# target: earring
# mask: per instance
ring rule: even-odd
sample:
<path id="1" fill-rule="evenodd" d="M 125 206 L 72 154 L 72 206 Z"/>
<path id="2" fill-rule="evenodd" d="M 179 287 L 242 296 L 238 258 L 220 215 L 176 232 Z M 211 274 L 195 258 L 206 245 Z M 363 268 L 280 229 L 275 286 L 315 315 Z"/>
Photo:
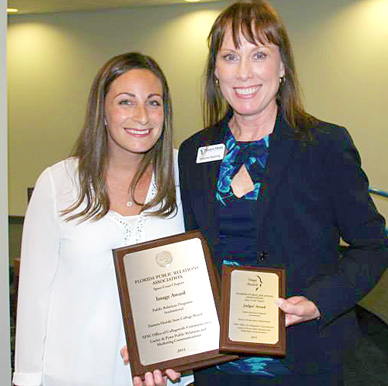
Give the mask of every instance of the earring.
<path id="1" fill-rule="evenodd" d="M 284 83 L 284 78 L 286 77 L 283 76 L 279 78 L 279 83 L 280 85 Z"/>
<path id="2" fill-rule="evenodd" d="M 219 86 L 219 79 L 217 78 L 215 78 L 215 83 L 218 88 Z"/>

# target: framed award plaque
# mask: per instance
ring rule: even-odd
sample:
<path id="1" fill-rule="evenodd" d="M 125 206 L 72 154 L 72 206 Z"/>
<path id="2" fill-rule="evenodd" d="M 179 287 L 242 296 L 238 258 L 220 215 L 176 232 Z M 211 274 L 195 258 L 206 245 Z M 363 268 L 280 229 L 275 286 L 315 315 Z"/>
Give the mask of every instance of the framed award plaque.
<path id="1" fill-rule="evenodd" d="M 191 231 L 186 233 L 113 250 L 114 260 L 132 374 L 140 376 L 155 369 L 163 370 L 171 368 L 180 372 L 236 359 L 237 355 L 225 355 L 219 353 L 219 337 L 220 333 L 219 314 L 219 285 L 206 241 L 199 231 Z"/>
<path id="2" fill-rule="evenodd" d="M 220 351 L 258 355 L 285 356 L 286 350 L 285 314 L 275 305 L 274 300 L 285 295 L 285 270 L 269 268 L 236 266 L 230 266 L 224 265 L 222 269 L 221 317 Z"/>

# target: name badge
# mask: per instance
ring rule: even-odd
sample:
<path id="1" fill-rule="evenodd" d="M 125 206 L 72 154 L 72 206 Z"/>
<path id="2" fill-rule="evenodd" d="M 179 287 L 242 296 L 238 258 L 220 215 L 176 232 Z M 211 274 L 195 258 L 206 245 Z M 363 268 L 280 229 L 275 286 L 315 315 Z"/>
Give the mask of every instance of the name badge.
<path id="1" fill-rule="evenodd" d="M 225 149 L 225 145 L 223 144 L 218 144 L 214 145 L 201 147 L 198 149 L 196 163 L 202 163 L 215 161 L 224 159 Z"/>

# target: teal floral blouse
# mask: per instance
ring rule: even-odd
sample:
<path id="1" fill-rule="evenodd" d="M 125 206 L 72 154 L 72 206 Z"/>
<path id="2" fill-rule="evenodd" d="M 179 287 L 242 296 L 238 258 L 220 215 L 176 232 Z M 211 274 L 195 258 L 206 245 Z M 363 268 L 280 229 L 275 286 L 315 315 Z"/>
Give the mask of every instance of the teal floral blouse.
<path id="1" fill-rule="evenodd" d="M 227 153 L 221 164 L 217 185 L 216 199 L 223 205 L 227 205 L 228 200 L 235 198 L 231 186 L 232 179 L 244 164 L 254 184 L 254 189 L 243 197 L 244 199 L 257 201 L 259 195 L 262 178 L 266 167 L 268 157 L 269 137 L 268 135 L 261 140 L 249 142 L 241 142 L 236 140 L 229 129 L 225 138 L 225 144 Z"/>

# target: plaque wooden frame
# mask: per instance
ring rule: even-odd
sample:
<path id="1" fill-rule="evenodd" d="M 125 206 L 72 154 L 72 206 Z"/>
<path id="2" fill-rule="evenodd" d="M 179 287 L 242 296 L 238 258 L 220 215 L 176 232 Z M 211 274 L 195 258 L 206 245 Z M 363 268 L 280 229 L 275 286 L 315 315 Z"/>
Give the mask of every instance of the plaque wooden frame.
<path id="1" fill-rule="evenodd" d="M 249 271 L 257 273 L 263 272 L 274 273 L 279 276 L 279 297 L 285 297 L 286 291 L 286 274 L 284 268 L 265 268 L 261 267 L 233 266 L 223 265 L 222 272 L 221 303 L 221 313 L 220 352 L 237 353 L 242 353 L 251 355 L 286 356 L 286 339 L 285 314 L 280 310 L 278 319 L 279 327 L 279 339 L 277 343 L 273 344 L 259 343 L 255 343 L 244 341 L 235 341 L 230 339 L 229 334 L 230 305 L 231 295 L 231 275 L 234 270 Z"/>
<path id="2" fill-rule="evenodd" d="M 202 234 L 198 231 L 190 231 L 181 234 L 163 238 L 113 250 L 113 255 L 121 305 L 130 363 L 132 372 L 132 376 L 144 376 L 145 373 L 156 369 L 165 370 L 170 368 L 180 372 L 205 367 L 238 359 L 237 355 L 226 354 L 220 353 L 219 349 L 209 351 L 154 363 L 147 365 L 141 363 L 138 344 L 136 334 L 133 313 L 124 263 L 124 257 L 130 253 L 146 250 L 165 245 L 177 243 L 181 241 L 197 238 L 201 241 L 213 296 L 219 322 L 220 314 L 220 309 L 219 305 L 220 297 L 219 277 L 217 275 L 206 240 Z"/>

